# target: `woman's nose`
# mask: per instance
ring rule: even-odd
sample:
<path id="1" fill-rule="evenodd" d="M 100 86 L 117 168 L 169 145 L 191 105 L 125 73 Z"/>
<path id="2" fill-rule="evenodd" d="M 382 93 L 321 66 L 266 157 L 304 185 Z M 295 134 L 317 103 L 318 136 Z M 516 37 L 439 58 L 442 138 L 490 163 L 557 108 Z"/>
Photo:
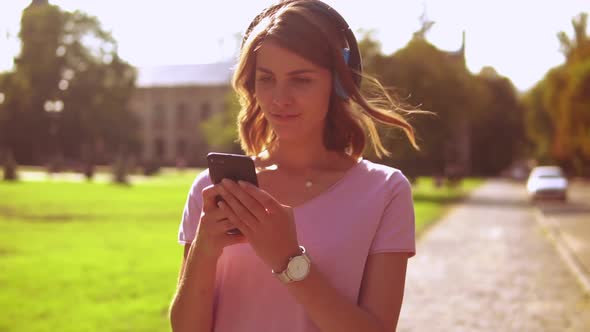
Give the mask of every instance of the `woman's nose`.
<path id="1" fill-rule="evenodd" d="M 282 85 L 276 85 L 274 89 L 272 97 L 273 97 L 273 103 L 277 105 L 278 106 L 284 106 L 289 105 L 292 101 L 292 97 L 287 86 Z"/>

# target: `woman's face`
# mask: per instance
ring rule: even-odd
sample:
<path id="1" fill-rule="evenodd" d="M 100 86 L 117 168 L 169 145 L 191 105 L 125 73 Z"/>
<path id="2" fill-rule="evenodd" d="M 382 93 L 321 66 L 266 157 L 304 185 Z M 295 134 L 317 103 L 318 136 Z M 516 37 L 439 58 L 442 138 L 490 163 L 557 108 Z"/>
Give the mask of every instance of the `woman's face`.
<path id="1" fill-rule="evenodd" d="M 332 84 L 332 76 L 330 71 L 318 66 L 307 60 L 285 49 L 270 41 L 265 41 L 256 53 L 255 97 L 258 104 L 278 137 L 283 140 L 298 137 L 306 137 L 315 131 L 321 132 L 324 127 L 325 117 L 328 111 Z"/>

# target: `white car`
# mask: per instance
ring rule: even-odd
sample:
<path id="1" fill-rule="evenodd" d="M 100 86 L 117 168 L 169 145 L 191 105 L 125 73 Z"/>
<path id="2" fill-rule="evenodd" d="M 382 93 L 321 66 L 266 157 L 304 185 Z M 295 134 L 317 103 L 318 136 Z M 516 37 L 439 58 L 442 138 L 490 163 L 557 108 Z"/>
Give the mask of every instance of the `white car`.
<path id="1" fill-rule="evenodd" d="M 567 197 L 568 180 L 566 178 L 562 170 L 559 166 L 539 166 L 534 168 L 529 175 L 526 186 L 529 196 L 533 201 L 538 199 L 549 198 L 554 198 L 562 201 L 566 201 Z"/>

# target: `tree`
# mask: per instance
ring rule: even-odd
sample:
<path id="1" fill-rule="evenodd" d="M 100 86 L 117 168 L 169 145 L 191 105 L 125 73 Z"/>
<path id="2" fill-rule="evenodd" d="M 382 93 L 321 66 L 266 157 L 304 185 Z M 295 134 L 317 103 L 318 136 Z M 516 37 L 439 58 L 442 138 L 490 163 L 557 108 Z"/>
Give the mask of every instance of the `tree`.
<path id="1" fill-rule="evenodd" d="M 200 124 L 200 130 L 208 146 L 219 151 L 224 151 L 236 153 L 241 153 L 241 148 L 237 141 L 238 135 L 237 117 L 240 110 L 240 105 L 236 94 L 232 90 L 226 94 L 224 105 L 224 112 L 215 113 L 208 119 Z"/>
<path id="2" fill-rule="evenodd" d="M 499 174 L 511 165 L 513 161 L 521 158 L 528 153 L 524 125 L 524 107 L 518 97 L 514 86 L 508 79 L 497 74 L 493 68 L 483 68 L 480 74 L 476 77 L 485 88 L 487 97 L 482 110 L 477 117 L 473 119 L 471 126 L 472 144 L 472 166 L 475 173 L 483 175 Z"/>
<path id="3" fill-rule="evenodd" d="M 14 73 L 6 72 L 8 73 L 0 73 L 0 157 L 4 170 L 4 176 L 6 180 L 16 180 L 17 163 L 14 155 L 16 143 L 26 137 L 26 129 L 21 125 L 26 123 L 24 113 L 17 111 L 26 107 L 31 100 L 18 97 L 23 95 L 27 89 L 23 81 L 18 79 Z"/>
<path id="4" fill-rule="evenodd" d="M 560 31 L 557 35 L 561 47 L 561 51 L 564 55 L 566 59 L 566 63 L 573 63 L 587 60 L 590 56 L 590 39 L 587 33 L 588 13 L 581 13 L 572 19 L 572 26 L 574 30 L 574 35 L 572 39 L 570 39 L 566 32 Z"/>
<path id="5" fill-rule="evenodd" d="M 551 69 L 545 76 L 532 90 L 528 92 L 524 99 L 528 107 L 527 123 L 527 136 L 537 144 L 536 154 L 538 159 L 559 163 L 571 173 L 590 176 L 590 110 L 590 43 L 590 39 L 587 33 L 587 14 L 583 13 L 573 19 L 574 36 L 570 39 L 565 32 L 557 33 L 565 59 L 563 64 Z M 548 128 L 552 129 L 548 132 L 542 132 Z"/>
<path id="6" fill-rule="evenodd" d="M 15 60 L 15 70 L 13 74 L 13 83 L 18 82 L 18 88 L 11 91 L 9 99 L 18 98 L 27 100 L 27 102 L 17 101 L 11 106 L 13 114 L 10 119 L 9 132 L 11 149 L 18 161 L 28 163 L 40 162 L 52 147 L 49 130 L 51 119 L 44 109 L 45 101 L 56 99 L 58 92 L 59 72 L 64 59 L 57 54 L 61 27 L 63 23 L 63 16 L 58 7 L 41 2 L 33 3 L 25 9 L 21 18 L 21 29 L 19 35 L 21 42 L 21 52 Z M 17 92 L 21 95 L 11 95 Z"/>
<path id="7" fill-rule="evenodd" d="M 525 117 L 525 131 L 526 135 L 532 143 L 532 154 L 539 162 L 543 164 L 552 162 L 551 151 L 552 139 L 555 134 L 554 123 L 551 118 L 548 110 L 546 110 L 543 98 L 543 94 L 545 90 L 545 81 L 543 80 L 525 94 L 523 95 L 522 100 L 526 108 Z"/>
<path id="8" fill-rule="evenodd" d="M 365 65 L 366 71 L 392 90 L 404 103 L 419 107 L 424 110 L 434 112 L 437 116 L 409 118 L 418 135 L 421 152 L 417 153 L 398 140 L 401 135 L 398 130 L 386 129 L 382 131 L 389 149 L 394 152 L 393 157 L 384 162 L 418 174 L 442 174 L 457 158 L 457 151 L 453 151 L 469 139 L 467 131 L 469 123 L 478 113 L 481 108 L 482 87 L 466 69 L 462 53 L 451 53 L 440 51 L 424 38 L 429 27 L 423 27 L 405 47 L 390 55 L 371 55 Z M 362 40 L 360 45 L 373 45 L 373 43 Z M 424 22 L 430 26 L 430 22 Z"/>
<path id="9" fill-rule="evenodd" d="M 389 150 L 393 151 L 392 157 L 384 162 L 416 174 L 440 174 L 459 172 L 483 175 L 495 175 L 526 153 L 527 142 L 524 136 L 524 112 L 513 85 L 507 78 L 501 76 L 492 67 L 484 68 L 480 74 L 474 75 L 467 70 L 462 48 L 456 52 L 441 51 L 427 41 L 426 35 L 435 23 L 423 17 L 421 27 L 405 47 L 390 55 L 382 55 L 378 42 L 373 40 L 368 32 L 359 43 L 366 72 L 377 78 L 396 95 L 403 103 L 436 113 L 436 117 L 422 116 L 409 119 L 416 129 L 421 150 L 418 154 L 406 144 L 400 144 L 401 133 L 394 129 L 382 128 L 381 132 Z"/>
<path id="10" fill-rule="evenodd" d="M 84 157 L 97 155 L 99 162 L 111 162 L 120 150 L 133 151 L 138 145 L 136 120 L 128 108 L 130 98 L 135 86 L 136 73 L 132 67 L 118 56 L 116 42 L 109 32 L 103 31 L 97 18 L 78 12 L 63 11 L 45 1 L 35 1 L 23 11 L 20 36 L 22 43 L 21 52 L 15 60 L 14 82 L 19 82 L 19 95 L 13 95 L 28 102 L 19 102 L 13 111 L 19 115 L 11 118 L 11 143 L 18 161 L 34 163 L 46 162 L 51 155 L 62 154 L 69 160 L 79 160 Z M 59 103 L 60 114 L 45 112 L 52 102 Z"/>

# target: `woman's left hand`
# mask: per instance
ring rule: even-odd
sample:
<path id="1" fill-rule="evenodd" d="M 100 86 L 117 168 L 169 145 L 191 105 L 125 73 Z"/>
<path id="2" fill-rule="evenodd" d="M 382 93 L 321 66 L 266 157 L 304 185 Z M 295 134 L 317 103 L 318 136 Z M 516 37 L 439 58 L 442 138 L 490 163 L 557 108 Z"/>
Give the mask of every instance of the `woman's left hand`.
<path id="1" fill-rule="evenodd" d="M 228 218 L 243 234 L 251 245 L 258 256 L 272 269 L 276 272 L 282 272 L 287 266 L 289 257 L 301 254 L 299 247 L 294 219 L 293 208 L 282 204 L 265 191 L 253 185 L 243 181 L 238 183 L 225 178 L 219 185 L 222 198 L 228 204 L 224 204 L 220 207 L 228 212 Z"/>

